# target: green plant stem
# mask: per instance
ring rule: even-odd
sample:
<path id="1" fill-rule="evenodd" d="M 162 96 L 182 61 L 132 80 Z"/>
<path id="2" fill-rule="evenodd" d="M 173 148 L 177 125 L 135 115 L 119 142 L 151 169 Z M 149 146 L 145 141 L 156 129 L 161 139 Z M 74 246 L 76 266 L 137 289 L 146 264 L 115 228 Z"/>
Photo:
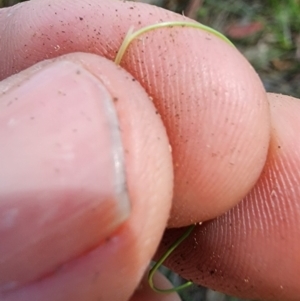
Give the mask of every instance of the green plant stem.
<path id="1" fill-rule="evenodd" d="M 120 48 L 115 59 L 115 64 L 119 65 L 123 57 L 125 52 L 134 39 L 147 32 L 157 29 L 161 28 L 184 27 L 194 28 L 198 29 L 203 30 L 214 35 L 218 37 L 232 46 L 236 47 L 231 43 L 232 42 L 219 32 L 210 27 L 207 26 L 199 23 L 194 22 L 180 21 L 171 21 L 169 22 L 164 22 L 147 26 L 140 29 L 135 32 L 133 32 L 133 27 L 131 27 L 126 35 Z"/>
<path id="2" fill-rule="evenodd" d="M 160 289 L 156 287 L 155 286 L 153 282 L 153 277 L 155 273 L 158 269 L 163 263 L 178 246 L 189 236 L 195 227 L 197 225 L 191 225 L 187 230 L 179 239 L 174 242 L 171 246 L 158 261 L 152 268 L 149 272 L 148 277 L 148 282 L 150 286 L 155 292 L 160 293 L 169 293 L 176 292 L 180 290 L 184 289 L 193 284 L 191 281 L 190 281 L 179 286 L 171 289 Z"/>

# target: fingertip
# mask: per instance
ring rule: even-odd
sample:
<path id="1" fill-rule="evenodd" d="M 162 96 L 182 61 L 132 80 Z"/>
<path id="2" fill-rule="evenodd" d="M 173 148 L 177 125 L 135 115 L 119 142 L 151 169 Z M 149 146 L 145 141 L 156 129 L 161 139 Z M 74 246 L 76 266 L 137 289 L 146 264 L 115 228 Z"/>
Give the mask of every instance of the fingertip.
<path id="1" fill-rule="evenodd" d="M 266 163 L 259 179 L 251 191 L 240 203 L 223 215 L 200 226 L 197 226 L 193 234 L 184 241 L 165 263 L 184 277 L 192 280 L 197 283 L 237 297 L 257 300 L 283 300 L 292 301 L 297 300 L 300 294 L 300 244 L 298 239 L 300 231 L 300 174 L 299 170 L 300 162 L 300 145 L 298 137 L 300 106 L 299 99 L 283 95 L 268 94 L 271 113 L 271 140 Z M 177 237 L 181 235 L 180 229 L 171 229 L 166 232 L 161 248 L 165 250 Z"/>
<path id="2" fill-rule="evenodd" d="M 106 95 L 116 109 L 119 125 L 114 127 L 120 133 L 125 161 L 126 184 L 131 205 L 131 211 L 129 217 L 111 231 L 101 236 L 107 214 L 103 212 L 93 219 L 89 218 L 88 212 L 98 212 L 84 207 L 81 215 L 86 222 L 78 229 L 62 227 L 59 223 L 45 224 L 44 232 L 37 224 L 42 214 L 38 214 L 30 219 L 31 228 L 27 228 L 29 220 L 25 218 L 23 225 L 16 234 L 20 236 L 27 231 L 28 235 L 22 236 L 26 243 L 26 237 L 33 237 L 35 253 L 29 247 L 24 256 L 30 255 L 26 260 L 20 256 L 10 271 L 9 275 L 0 273 L 1 277 L 9 277 L 9 285 L 2 286 L 0 298 L 4 300 L 92 300 L 98 296 L 107 300 L 123 300 L 132 294 L 153 255 L 161 237 L 167 221 L 171 204 L 173 181 L 172 161 L 167 136 L 161 120 L 148 96 L 132 76 L 113 63 L 95 55 L 79 53 L 66 56 L 53 61 L 46 61 L 24 72 L 26 80 L 38 70 L 57 64 L 64 72 L 70 64 L 76 78 L 78 70 L 88 73 L 88 77 L 105 89 Z M 70 129 L 70 136 L 63 136 L 62 143 L 70 142 L 70 137 L 77 137 L 73 130 L 72 118 L 67 118 L 71 112 L 76 111 L 82 119 L 73 117 L 75 121 L 84 120 L 88 131 L 92 128 L 93 121 L 97 123 L 105 110 L 99 106 L 101 99 L 101 93 L 90 94 L 92 88 L 79 80 L 70 85 L 58 79 L 55 83 L 44 77 L 45 81 L 33 92 L 35 97 L 31 95 L 32 89 L 24 89 L 28 92 L 19 94 L 19 103 L 25 105 L 35 98 L 37 105 L 43 107 L 39 100 L 45 101 L 44 105 L 50 107 L 53 114 L 48 114 L 50 125 L 57 130 L 47 131 L 41 137 L 34 134 L 43 127 L 29 127 L 26 137 L 31 137 L 31 142 L 38 146 L 67 132 L 65 128 Z M 109 173 L 95 165 L 105 148 L 94 148 L 95 152 L 90 153 L 85 151 L 104 137 L 96 130 L 90 135 L 82 135 L 84 141 L 74 138 L 77 146 L 82 152 L 82 158 L 78 159 L 78 152 L 69 146 L 61 149 L 69 154 L 71 148 L 74 152 L 73 161 L 67 179 L 72 182 L 71 194 L 66 194 L 65 190 L 49 191 L 49 181 L 43 181 L 42 192 L 47 195 L 54 208 L 54 202 L 63 199 L 64 210 L 58 210 L 59 215 L 63 212 L 66 216 L 72 213 L 65 199 L 69 196 L 70 205 L 74 205 L 79 199 L 76 189 L 83 183 L 76 176 L 82 174 L 85 191 L 90 191 L 90 186 L 99 189 L 99 177 L 109 177 Z M 30 180 L 32 190 L 36 188 L 35 184 L 46 174 L 45 169 L 38 168 L 30 170 L 27 172 L 38 171 L 39 176 L 25 180 L 25 185 Z M 34 157 L 41 156 L 52 168 L 51 151 L 44 152 L 37 146 Z M 44 252 L 38 252 L 36 231 L 48 237 L 48 243 L 43 242 Z M 10 83 L 12 88 L 22 86 L 21 73 L 6 80 L 3 84 L 16 80 L 16 85 Z M 71 95 L 70 99 L 77 104 L 81 103 L 83 107 L 73 106 L 60 98 L 66 93 Z M 24 199 L 23 206 L 34 211 L 38 208 L 32 205 L 32 198 Z M 50 214 L 49 203 L 40 201 L 37 205 L 43 205 L 44 211 Z M 50 93 L 45 96 L 43 89 L 47 84 L 54 95 Z M 41 124 L 47 124 L 44 118 L 40 118 Z M 20 155 L 20 147 L 13 152 Z M 114 164 L 122 164 L 120 160 L 114 160 Z M 77 130 L 83 129 L 80 121 L 78 126 Z M 12 252 L 10 257 L 17 256 L 17 252 Z M 108 151 L 116 158 L 116 152 Z M 96 168 L 98 176 L 91 172 Z M 57 100 L 58 108 L 52 105 Z M 25 142 L 21 139 L 16 139 L 18 143 Z M 68 161 L 70 156 L 61 156 Z M 76 211 L 72 218 L 78 218 Z M 73 81 L 73 75 L 67 79 Z M 76 168 L 80 168 L 80 172 L 76 173 Z M 61 218 L 64 223 L 68 218 Z M 73 235 L 78 239 L 72 240 Z M 7 242 L 0 246 L 7 246 Z M 27 113 L 32 110 L 23 110 Z M 23 174 L 26 176 L 26 167 Z M 36 232 L 30 233 L 30 229 Z"/>

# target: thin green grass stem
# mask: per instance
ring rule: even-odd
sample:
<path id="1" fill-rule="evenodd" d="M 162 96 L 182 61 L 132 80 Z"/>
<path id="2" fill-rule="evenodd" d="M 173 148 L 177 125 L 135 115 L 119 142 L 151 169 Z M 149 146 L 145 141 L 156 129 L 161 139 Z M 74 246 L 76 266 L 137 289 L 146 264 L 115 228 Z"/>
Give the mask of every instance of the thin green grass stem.
<path id="1" fill-rule="evenodd" d="M 148 282 L 153 291 L 154 291 L 158 293 L 169 293 L 176 292 L 178 291 L 186 288 L 193 284 L 191 281 L 187 282 L 177 287 L 169 289 L 160 289 L 156 287 L 155 286 L 153 282 L 153 277 L 155 273 L 163 263 L 178 246 L 189 236 L 195 227 L 197 225 L 191 225 L 187 230 L 178 240 L 176 240 L 166 252 L 158 261 L 152 268 L 149 272 L 148 277 Z"/>
<path id="2" fill-rule="evenodd" d="M 219 32 L 208 26 L 198 23 L 183 21 L 172 21 L 168 22 L 164 22 L 147 26 L 140 29 L 135 32 L 133 32 L 133 27 L 131 27 L 126 35 L 120 48 L 115 59 L 115 64 L 119 65 L 127 49 L 134 39 L 138 38 L 141 35 L 150 31 L 161 28 L 184 27 L 194 28 L 198 29 L 203 30 L 214 35 L 218 37 L 232 46 L 235 47 L 229 39 Z"/>

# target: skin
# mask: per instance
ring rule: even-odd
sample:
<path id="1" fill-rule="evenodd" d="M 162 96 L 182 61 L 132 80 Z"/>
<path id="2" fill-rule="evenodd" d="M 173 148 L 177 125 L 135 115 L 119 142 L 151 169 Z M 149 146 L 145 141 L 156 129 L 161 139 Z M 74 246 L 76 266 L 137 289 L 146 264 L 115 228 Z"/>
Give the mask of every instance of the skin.
<path id="1" fill-rule="evenodd" d="M 0 11 L 0 92 L 0 123 L 10 116 L 19 117 L 34 109 L 44 114 L 37 128 L 45 129 L 42 136 L 47 140 L 61 132 L 45 126 L 54 118 L 51 110 L 56 104 L 65 113 L 61 133 L 73 119 L 67 113 L 77 113 L 82 109 L 96 117 L 105 95 L 109 95 L 117 113 L 125 161 L 126 185 L 130 202 L 130 211 L 118 208 L 109 220 L 105 219 L 111 207 L 102 205 L 116 202 L 99 202 L 93 215 L 84 207 L 75 221 L 72 207 L 78 195 L 79 184 L 74 174 L 88 178 L 86 191 L 99 186 L 95 199 L 101 199 L 102 189 L 98 179 L 103 169 L 96 164 L 99 152 L 101 157 L 112 152 L 110 148 L 96 148 L 94 152 L 86 146 L 89 141 L 103 141 L 99 125 L 87 127 L 90 139 L 68 137 L 82 155 L 65 174 L 69 184 L 67 191 L 61 190 L 55 193 L 47 185 L 55 178 L 50 175 L 43 179 L 44 190 L 48 192 L 50 202 L 34 203 L 32 197 L 26 197 L 27 183 L 38 183 L 41 177 L 30 168 L 21 169 L 24 180 L 17 183 L 18 191 L 13 188 L 0 194 L 0 214 L 4 214 L 8 208 L 25 207 L 10 231 L 0 228 L 2 268 L 0 274 L 0 300 L 131 300 L 178 300 L 178 296 L 157 296 L 144 285 L 132 296 L 157 248 L 166 227 L 180 227 L 196 222 L 208 221 L 196 228 L 191 237 L 181 245 L 167 263 L 174 270 L 197 283 L 246 298 L 270 300 L 298 300 L 300 276 L 299 263 L 300 245 L 298 240 L 300 229 L 299 181 L 300 149 L 297 137 L 299 106 L 298 100 L 284 96 L 266 94 L 259 79 L 253 69 L 235 49 L 217 38 L 204 32 L 185 28 L 151 32 L 142 40 L 134 42 L 125 54 L 119 69 L 112 61 L 131 24 L 138 28 L 156 22 L 185 19 L 181 16 L 146 5 L 114 1 L 58 1 L 38 0 Z M 0 173 L 2 181 L 7 179 L 8 171 L 13 175 L 20 174 L 20 164 L 11 159 L 26 155 L 33 160 L 41 155 L 40 142 L 33 129 L 28 126 L 27 132 L 15 131 L 13 138 L 4 126 L 0 136 L 6 156 L 0 158 L 9 166 Z M 183 229 L 168 229 L 157 254 L 159 254 L 180 235 Z M 60 214 L 48 223 L 46 230 L 35 225 L 53 207 L 58 205 Z M 15 111 L 4 105 L 16 97 L 25 105 Z M 66 103 L 50 93 L 64 87 Z M 39 107 L 41 98 L 53 102 L 53 106 Z M 33 137 L 26 154 L 23 137 Z M 103 95 L 90 93 L 91 87 L 104 90 Z M 63 242 L 63 248 L 59 250 L 62 234 L 73 239 Z M 78 117 L 78 125 L 84 128 L 85 120 Z M 50 150 L 42 153 L 48 159 L 51 154 Z M 12 142 L 19 143 L 17 148 L 10 148 Z M 32 212 L 38 213 L 34 218 L 27 216 Z M 43 72 L 49 72 L 45 81 L 42 76 Z M 47 165 L 52 166 L 54 161 L 49 160 Z M 58 227 L 57 220 L 65 222 Z"/>
<path id="2" fill-rule="evenodd" d="M 270 106 L 272 117 L 272 138 L 266 163 L 260 178 L 251 192 L 235 207 L 225 214 L 214 220 L 197 227 L 193 234 L 176 249 L 167 265 L 187 278 L 218 290 L 227 292 L 242 297 L 246 296 L 250 299 L 275 300 L 298 300 L 300 292 L 299 283 L 300 268 L 299 242 L 296 238 L 300 230 L 299 213 L 299 188 L 300 174 L 297 167 L 300 162 L 299 147 L 296 137 L 299 124 L 298 112 L 300 108 L 298 99 L 269 93 Z M 178 230 L 171 230 L 165 234 L 163 244 L 169 245 L 169 241 L 178 236 Z"/>
<path id="3" fill-rule="evenodd" d="M 224 212 L 241 200 L 251 188 L 259 176 L 266 158 L 270 135 L 269 120 L 269 112 L 266 94 L 255 72 L 237 50 L 223 41 L 204 31 L 180 27 L 173 30 L 159 30 L 150 32 L 145 38 L 149 42 L 144 45 L 138 40 L 132 44 L 122 59 L 121 66 L 131 73 L 141 84 L 151 97 L 163 120 L 172 148 L 174 172 L 174 193 L 172 211 L 169 226 L 183 226 L 215 217 Z M 21 11 L 9 17 L 15 31 L 15 43 L 11 43 L 11 35 L 5 35 L 3 45 L 11 45 L 14 49 L 3 48 L 2 57 L 4 67 L 0 74 L 0 78 L 19 71 L 47 58 L 56 57 L 67 53 L 81 51 L 95 53 L 113 60 L 131 26 L 138 28 L 158 22 L 182 20 L 183 17 L 164 10 L 138 4 L 100 1 L 78 2 L 66 1 L 61 8 L 52 1 L 48 0 L 25 5 Z M 31 11 L 38 9 L 38 5 L 44 5 L 47 9 L 41 9 L 45 15 L 41 17 Z M 31 17 L 26 21 L 27 27 L 23 24 L 29 12 Z M 18 49 L 18 54 L 12 58 L 11 53 Z M 183 66 L 195 66 L 187 71 Z M 222 136 L 222 140 L 215 139 L 216 134 Z M 244 168 L 252 172 L 243 173 Z M 223 112 L 219 117 L 218 112 Z"/>

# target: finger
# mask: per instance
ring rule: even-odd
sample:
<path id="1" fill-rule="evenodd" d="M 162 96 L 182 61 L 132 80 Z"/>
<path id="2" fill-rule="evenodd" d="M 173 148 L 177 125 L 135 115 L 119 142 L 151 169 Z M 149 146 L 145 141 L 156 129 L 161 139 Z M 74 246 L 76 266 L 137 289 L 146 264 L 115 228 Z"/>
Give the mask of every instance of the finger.
<path id="1" fill-rule="evenodd" d="M 241 203 L 224 215 L 197 228 L 194 232 L 175 252 L 166 264 L 185 277 L 195 282 L 229 294 L 253 300 L 280 300 L 293 301 L 299 299 L 300 291 L 300 243 L 299 239 L 300 227 L 300 146 L 298 137 L 300 106 L 299 99 L 281 95 L 270 94 L 269 97 L 272 116 L 272 136 L 268 159 L 263 172 L 258 182 L 254 188 Z M 164 243 L 169 244 L 180 234 L 180 230 L 170 230 L 165 234 Z"/>
<path id="2" fill-rule="evenodd" d="M 175 293 L 163 294 L 154 292 L 150 287 L 148 283 L 147 277 L 147 273 L 146 273 L 142 280 L 142 281 L 132 297 L 131 297 L 130 301 L 179 301 L 181 300 L 177 293 L 173 292 Z M 156 272 L 153 278 L 154 278 L 154 282 L 156 286 L 162 289 L 168 289 L 172 288 L 172 285 L 168 279 L 163 275 L 159 272 Z"/>
<path id="3" fill-rule="evenodd" d="M 159 242 L 168 217 L 172 194 L 172 165 L 167 137 L 161 121 L 145 92 L 129 74 L 108 61 L 95 55 L 81 53 L 69 55 L 56 60 L 41 63 L 17 75 L 4 80 L 1 84 L 0 116 L 1 130 L 0 232 L 0 300 L 16 300 L 123 300 L 128 299 L 138 284 Z M 121 157 L 125 155 L 125 168 Z M 128 196 L 130 200 L 130 215 Z"/>
<path id="4" fill-rule="evenodd" d="M 265 162 L 270 135 L 269 112 L 266 95 L 259 79 L 251 67 L 237 50 L 216 37 L 203 31 L 186 27 L 174 27 L 154 30 L 143 35 L 134 41 L 125 54 L 121 64 L 139 81 L 151 96 L 165 124 L 172 148 L 175 171 L 175 186 L 172 213 L 169 226 L 181 226 L 215 217 L 224 212 L 237 203 L 251 189 L 258 178 Z M 137 29 L 147 25 L 169 20 L 188 20 L 182 16 L 153 7 L 142 4 L 128 2 L 92 0 L 88 2 L 72 1 L 45 0 L 37 2 L 30 2 L 9 11 L 4 11 L 1 16 L 2 23 L 6 24 L 0 56 L 0 62 L 4 67 L 0 76 L 5 77 L 43 59 L 75 51 L 94 52 L 113 60 L 128 30 L 133 26 Z"/>

